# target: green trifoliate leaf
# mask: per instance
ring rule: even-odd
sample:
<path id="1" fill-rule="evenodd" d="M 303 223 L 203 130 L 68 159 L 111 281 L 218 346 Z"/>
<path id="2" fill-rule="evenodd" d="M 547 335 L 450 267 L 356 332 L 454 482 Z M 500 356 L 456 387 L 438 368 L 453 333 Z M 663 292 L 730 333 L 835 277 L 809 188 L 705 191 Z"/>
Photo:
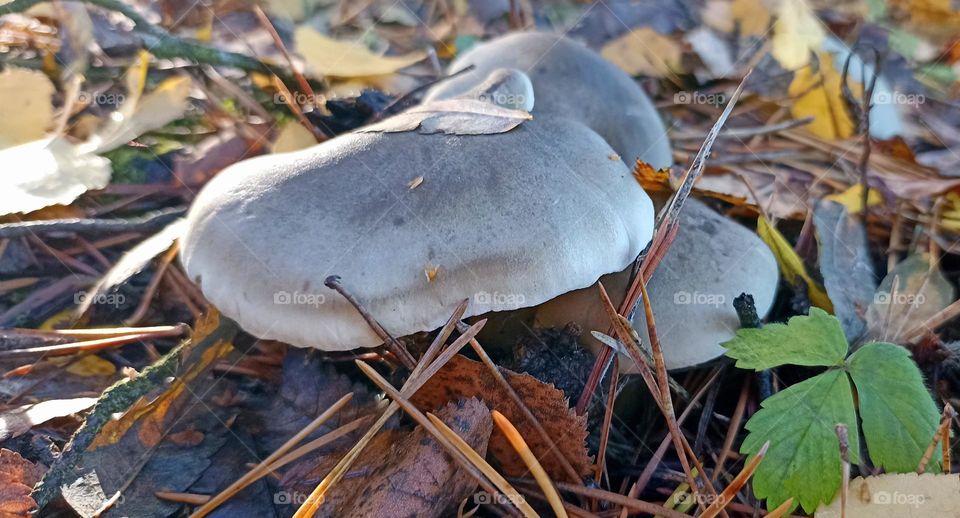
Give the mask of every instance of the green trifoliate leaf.
<path id="1" fill-rule="evenodd" d="M 889 472 L 910 472 L 915 471 L 923 454 L 938 428 L 939 412 L 923 383 L 921 372 L 911 358 L 909 351 L 898 345 L 880 342 L 865 345 L 851 355 L 848 361 L 849 372 L 857 389 L 860 414 L 868 450 L 873 463 Z"/>
<path id="2" fill-rule="evenodd" d="M 739 329 L 735 337 L 722 345 L 728 349 L 727 355 L 737 360 L 736 367 L 747 369 L 762 370 L 786 364 L 809 366 L 833 366 L 842 364 L 848 349 L 846 338 L 838 320 L 819 308 L 811 307 L 809 315 L 792 317 L 787 324 L 769 324 L 759 329 Z"/>
<path id="3" fill-rule="evenodd" d="M 850 456 L 853 463 L 859 462 L 859 439 L 856 429 L 857 423 L 849 380 L 845 372 L 836 368 L 787 388 L 762 402 L 762 407 L 746 424 L 749 434 L 741 447 L 741 453 L 754 455 L 768 439 L 771 443 L 767 453 L 753 477 L 753 485 L 756 496 L 767 499 L 767 508 L 772 509 L 792 497 L 807 511 L 812 513 L 820 503 L 831 501 L 841 483 L 841 463 L 835 427 L 839 423 L 845 423 L 849 430 Z"/>

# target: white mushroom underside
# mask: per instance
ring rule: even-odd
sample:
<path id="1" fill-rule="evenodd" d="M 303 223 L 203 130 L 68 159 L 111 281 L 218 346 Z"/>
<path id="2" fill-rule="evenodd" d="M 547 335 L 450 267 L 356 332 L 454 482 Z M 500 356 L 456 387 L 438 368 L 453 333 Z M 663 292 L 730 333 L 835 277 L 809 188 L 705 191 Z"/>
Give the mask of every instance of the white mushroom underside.
<path id="1" fill-rule="evenodd" d="M 380 341 L 348 301 L 322 284 L 327 275 L 340 275 L 343 284 L 391 334 L 398 336 L 439 328 L 463 299 L 471 299 L 466 316 L 535 305 L 566 292 L 592 284 L 600 275 L 623 269 L 651 240 L 653 205 L 622 162 L 610 158 L 614 152 L 596 133 L 571 120 L 540 117 L 504 134 L 477 136 L 425 135 L 414 133 L 345 135 L 304 151 L 249 160 L 228 168 L 206 186 L 191 209 L 180 255 L 190 277 L 200 282 L 206 297 L 223 312 L 255 336 L 334 351 L 380 345 Z M 438 268 L 435 279 L 430 283 L 424 270 Z M 408 184 L 420 175 L 424 182 L 412 190 Z"/>

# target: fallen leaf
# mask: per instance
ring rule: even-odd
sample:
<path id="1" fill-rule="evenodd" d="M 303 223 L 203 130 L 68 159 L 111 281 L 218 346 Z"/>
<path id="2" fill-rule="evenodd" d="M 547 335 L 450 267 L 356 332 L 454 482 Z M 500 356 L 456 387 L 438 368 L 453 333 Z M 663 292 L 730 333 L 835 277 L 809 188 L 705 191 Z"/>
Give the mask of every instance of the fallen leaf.
<path id="1" fill-rule="evenodd" d="M 313 134 L 300 123 L 296 121 L 286 122 L 280 130 L 272 146 L 272 153 L 281 153 L 295 151 L 307 148 L 317 144 L 317 141 Z"/>
<path id="2" fill-rule="evenodd" d="M 532 117 L 527 111 L 508 109 L 488 102 L 472 99 L 457 98 L 434 101 L 411 109 L 380 122 L 357 130 L 359 132 L 403 132 L 419 130 L 422 134 L 442 133 L 460 135 L 481 135 L 501 133 L 511 130 Z"/>
<path id="3" fill-rule="evenodd" d="M 869 251 L 866 231 L 859 218 L 849 214 L 844 205 L 829 201 L 822 201 L 816 205 L 814 212 L 814 221 L 818 240 L 819 264 L 825 288 L 848 341 L 854 341 L 862 335 L 866 326 L 866 313 L 874 295 L 876 280 Z"/>
<path id="4" fill-rule="evenodd" d="M 422 184 L 424 180 L 424 176 L 418 176 L 412 180 L 408 183 L 408 188 L 411 190 L 416 188 Z"/>
<path id="5" fill-rule="evenodd" d="M 929 254 L 912 254 L 896 265 L 881 282 L 875 293 L 867 312 L 867 333 L 864 338 L 899 343 L 913 330 L 955 300 L 955 294 L 952 286 L 942 273 L 938 265 L 931 266 Z"/>
<path id="6" fill-rule="evenodd" d="M 153 91 L 137 99 L 127 99 L 121 107 L 111 115 L 111 120 L 85 143 L 79 146 L 82 151 L 92 153 L 102 153 L 123 145 L 145 133 L 158 129 L 182 117 L 189 104 L 189 95 L 192 88 L 192 81 L 189 76 L 175 76 L 164 81 Z"/>
<path id="7" fill-rule="evenodd" d="M 110 376 L 117 372 L 116 366 L 111 362 L 95 355 L 89 355 L 81 358 L 68 364 L 65 370 L 69 373 L 74 375 L 87 377 Z"/>
<path id="8" fill-rule="evenodd" d="M 7 449 L 0 449 L 0 516 L 7 518 L 28 518 L 36 508 L 36 504 L 31 497 L 32 488 L 39 482 L 43 475 L 44 470 L 41 466 L 34 464 L 23 458 L 20 454 Z"/>
<path id="9" fill-rule="evenodd" d="M 320 75 L 348 78 L 374 76 L 390 74 L 424 59 L 427 55 L 419 51 L 400 56 L 384 56 L 375 54 L 360 44 L 332 39 L 307 26 L 299 26 L 294 33 L 295 46 L 313 72 Z"/>
<path id="10" fill-rule="evenodd" d="M 0 106 L 0 149 L 41 139 L 53 122 L 53 114 L 52 97 L 55 92 L 54 85 L 43 72 L 16 67 L 8 65 L 0 74 L 0 98 L 3 102 Z"/>
<path id="11" fill-rule="evenodd" d="M 833 201 L 845 206 L 848 213 L 862 213 L 864 209 L 863 196 L 863 188 L 862 184 L 858 183 L 839 193 L 826 196 L 825 199 Z M 883 202 L 883 198 L 879 191 L 875 189 L 869 188 L 867 198 L 867 207 L 877 206 Z"/>
<path id="12" fill-rule="evenodd" d="M 623 35 L 608 42 L 601 50 L 601 55 L 624 71 L 632 76 L 645 76 L 661 78 L 672 75 L 682 70 L 681 66 L 682 50 L 680 44 L 668 36 L 662 35 L 650 27 L 641 27 L 630 31 Z"/>
<path id="13" fill-rule="evenodd" d="M 844 139 L 852 136 L 855 130 L 855 124 L 846 108 L 841 89 L 842 77 L 833 65 L 833 56 L 828 53 L 819 53 L 820 62 L 818 71 L 809 66 L 797 71 L 789 87 L 789 95 L 796 98 L 790 106 L 791 113 L 795 118 L 814 117 L 813 121 L 803 128 L 824 139 L 831 140 Z M 862 87 L 851 79 L 847 80 L 852 92 L 857 96 Z"/>
<path id="14" fill-rule="evenodd" d="M 762 0 L 734 0 L 731 7 L 731 14 L 737 25 L 742 36 L 754 36 L 761 37 L 765 36 L 770 29 L 771 16 L 769 10 Z"/>
<path id="15" fill-rule="evenodd" d="M 46 422 L 52 419 L 72 415 L 90 408 L 96 403 L 97 398 L 74 398 L 72 399 L 60 399 L 45 401 L 38 403 L 26 405 L 0 413 L 0 442 L 23 434 L 35 426 Z"/>
<path id="16" fill-rule="evenodd" d="M 822 24 L 804 0 L 782 0 L 777 11 L 777 17 L 774 23 L 771 52 L 784 69 L 795 70 L 808 64 L 811 52 L 819 49 L 825 37 L 825 32 Z"/>
<path id="17" fill-rule="evenodd" d="M 850 481 L 845 513 L 846 518 L 873 518 L 879 516 L 899 516 L 915 518 L 937 518 L 954 515 L 960 506 L 960 475 L 956 474 L 911 473 L 893 474 L 888 473 L 869 477 L 856 477 Z M 815 514 L 815 518 L 841 518 L 841 500 L 838 494 L 833 501 L 818 508 Z"/>
<path id="18" fill-rule="evenodd" d="M 810 301 L 816 306 L 829 312 L 833 311 L 832 303 L 823 288 L 809 275 L 803 262 L 781 233 L 762 216 L 758 220 L 757 232 L 759 236 L 770 248 L 773 252 L 784 276 L 791 285 L 795 285 L 801 280 L 807 285 Z"/>
<path id="19" fill-rule="evenodd" d="M 451 511 L 476 490 L 477 482 L 462 469 L 436 441 L 430 433 L 419 426 L 411 432 L 389 430 L 380 432 L 355 461 L 353 470 L 363 472 L 365 476 L 344 479 L 335 486 L 318 512 L 319 517 L 391 517 L 408 516 L 429 517 L 452 516 Z M 493 427 L 489 409 L 475 397 L 466 400 L 447 404 L 435 413 L 481 456 L 485 456 Z M 332 454 L 327 459 L 336 462 L 341 456 Z"/>
<path id="20" fill-rule="evenodd" d="M 111 171 L 109 160 L 93 154 L 80 152 L 75 146 L 65 140 L 56 137 L 32 142 L 0 150 L 0 162 L 6 165 L 6 173 L 0 176 L 0 215 L 31 212 L 53 204 L 68 204 L 89 189 L 101 189 L 109 183 Z"/>
<path id="21" fill-rule="evenodd" d="M 504 414 L 517 428 L 553 480 L 564 480 L 568 478 L 562 466 L 550 452 L 549 446 L 542 441 L 540 435 L 489 371 L 482 363 L 458 355 L 454 357 L 410 399 L 422 411 L 432 411 L 450 402 L 476 397 L 485 402 L 487 406 Z M 575 415 L 562 391 L 531 376 L 499 368 L 505 378 L 578 473 L 587 474 L 593 465 L 584 445 L 587 434 L 585 417 Z M 488 448 L 507 476 L 524 476 L 529 470 L 501 431 L 494 430 Z"/>

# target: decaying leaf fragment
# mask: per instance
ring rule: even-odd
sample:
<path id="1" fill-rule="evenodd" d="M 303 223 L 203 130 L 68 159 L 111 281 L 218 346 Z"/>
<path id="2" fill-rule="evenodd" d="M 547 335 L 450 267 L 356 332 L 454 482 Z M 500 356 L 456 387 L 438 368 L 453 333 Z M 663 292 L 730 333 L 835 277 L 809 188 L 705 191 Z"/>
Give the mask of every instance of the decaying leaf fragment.
<path id="1" fill-rule="evenodd" d="M 44 470 L 42 466 L 34 464 L 24 458 L 18 453 L 5 449 L 0 449 L 0 515 L 5 518 L 28 517 L 36 509 L 36 504 L 30 495 L 32 488 L 42 477 Z"/>
<path id="2" fill-rule="evenodd" d="M 423 134 L 441 133 L 460 135 L 481 135 L 503 133 L 516 127 L 526 120 L 531 120 L 532 116 L 526 111 L 501 107 L 489 102 L 473 99 L 458 98 L 434 101 L 411 109 L 381 122 L 358 130 L 358 132 L 402 132 L 419 130 Z"/>
<path id="3" fill-rule="evenodd" d="M 481 398 L 491 409 L 496 409 L 506 416 L 517 428 L 553 480 L 564 480 L 568 476 L 533 426 L 514 403 L 509 394 L 501 387 L 485 365 L 462 356 L 455 356 L 410 399 L 422 411 L 432 411 L 450 402 L 473 397 Z M 508 382 L 578 473 L 586 474 L 592 465 L 584 444 L 587 434 L 585 417 L 576 415 L 570 407 L 562 391 L 531 376 L 499 368 Z M 489 450 L 507 476 L 523 476 L 528 472 L 527 467 L 502 433 L 495 429 L 489 443 Z"/>
<path id="4" fill-rule="evenodd" d="M 858 477 L 850 481 L 849 495 L 845 511 L 846 518 L 872 518 L 880 516 L 908 516 L 912 518 L 936 518 L 955 515 L 960 506 L 960 474 L 930 474 L 902 473 L 904 474 L 885 474 L 865 478 Z M 841 518 L 841 502 L 838 494 L 833 501 L 820 507 L 815 514 L 815 518 Z"/>
<path id="5" fill-rule="evenodd" d="M 458 465 L 425 429 L 419 426 L 411 432 L 388 430 L 380 432 L 357 460 L 353 471 L 362 472 L 363 476 L 346 478 L 335 485 L 317 516 L 345 517 L 449 516 L 448 512 L 476 490 L 477 482 Z M 448 404 L 437 412 L 438 416 L 481 455 L 485 455 L 493 426 L 488 408 L 476 398 Z M 328 455 L 323 464 L 339 461 L 340 455 Z"/>

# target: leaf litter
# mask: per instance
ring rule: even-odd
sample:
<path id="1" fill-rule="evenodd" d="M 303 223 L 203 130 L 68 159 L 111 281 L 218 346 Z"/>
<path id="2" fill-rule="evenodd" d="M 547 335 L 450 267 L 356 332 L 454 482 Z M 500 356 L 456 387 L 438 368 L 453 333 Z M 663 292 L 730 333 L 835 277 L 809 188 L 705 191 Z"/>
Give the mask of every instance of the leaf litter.
<path id="1" fill-rule="evenodd" d="M 240 334 L 221 340 L 231 323 L 203 321 L 207 302 L 170 255 L 177 226 L 143 224 L 158 209 L 187 207 L 195 190 L 229 164 L 251 155 L 299 150 L 348 130 L 489 135 L 513 130 L 532 115 L 462 102 L 409 109 L 391 120 L 391 102 L 435 79 L 441 65 L 483 39 L 521 27 L 566 30 L 641 81 L 666 117 L 677 163 L 688 163 L 748 68 L 755 70 L 692 192 L 758 232 L 776 254 L 784 278 L 774 310 L 758 329 L 742 329 L 728 347 L 738 367 L 723 370 L 712 396 L 688 409 L 686 395 L 707 388 L 702 369 L 671 374 L 678 411 L 702 410 L 699 427 L 682 424 L 697 452 L 650 454 L 648 444 L 674 438 L 645 393 L 628 390 L 627 375 L 600 390 L 614 406 L 576 415 L 564 392 L 526 373 L 499 370 L 586 485 L 573 484 L 541 435 L 485 364 L 456 355 L 410 398 L 425 413 L 436 413 L 545 515 L 553 494 L 534 483 L 529 465 L 491 422 L 489 410 L 501 411 L 542 465 L 569 511 L 639 510 L 670 517 L 699 505 L 673 506 L 684 459 L 696 460 L 727 500 L 698 507 L 735 516 L 762 507 L 836 517 L 846 479 L 834 425 L 847 425 L 848 461 L 863 468 L 846 489 L 846 516 L 875 515 L 880 495 L 900 495 L 915 512 L 938 513 L 957 477 L 907 472 L 949 470 L 951 444 L 937 445 L 939 407 L 956 399 L 945 382 L 956 359 L 957 200 L 955 108 L 957 12 L 912 1 L 822 7 L 738 0 L 672 7 L 611 2 L 607 11 L 576 2 L 492 7 L 468 3 L 437 11 L 415 1 L 393 9 L 378 2 L 267 2 L 267 26 L 248 10 L 225 4 L 206 11 L 173 3 L 123 3 L 125 13 L 90 9 L 84 4 L 3 16 L 5 64 L 0 89 L 10 101 L 0 112 L 0 159 L 14 167 L 0 198 L 0 323 L 19 326 L 0 337 L 2 440 L 0 454 L 0 511 L 21 516 L 40 505 L 80 515 L 166 516 L 194 510 L 252 471 L 348 393 L 355 396 L 286 455 L 216 507 L 217 514 L 289 515 L 386 407 L 352 361 L 361 356 L 398 386 L 406 373 L 378 351 L 314 354 Z M 491 503 L 512 512 L 508 499 L 491 498 L 423 425 L 395 414 L 330 492 L 323 513 L 447 515 L 457 509 L 489 516 Z M 634 170 L 645 189 L 668 194 L 682 186 L 686 168 Z M 892 92 L 875 98 L 868 134 L 859 100 L 868 76 L 878 69 Z M 710 464 L 709 458 L 752 462 L 739 482 Z M 190 322 L 195 330 L 185 342 L 157 328 Z M 51 334 L 52 326 L 102 331 L 96 336 Z M 712 489 L 700 478 L 690 495 L 702 503 Z M 409 176 L 411 190 L 432 177 L 425 172 Z M 627 492 L 647 466 L 642 493 Z M 122 328 L 134 313 L 146 327 Z M 499 364 L 512 355 L 488 348 Z M 885 50 L 874 69 L 873 48 Z M 86 52 L 96 44 L 107 56 Z"/>

